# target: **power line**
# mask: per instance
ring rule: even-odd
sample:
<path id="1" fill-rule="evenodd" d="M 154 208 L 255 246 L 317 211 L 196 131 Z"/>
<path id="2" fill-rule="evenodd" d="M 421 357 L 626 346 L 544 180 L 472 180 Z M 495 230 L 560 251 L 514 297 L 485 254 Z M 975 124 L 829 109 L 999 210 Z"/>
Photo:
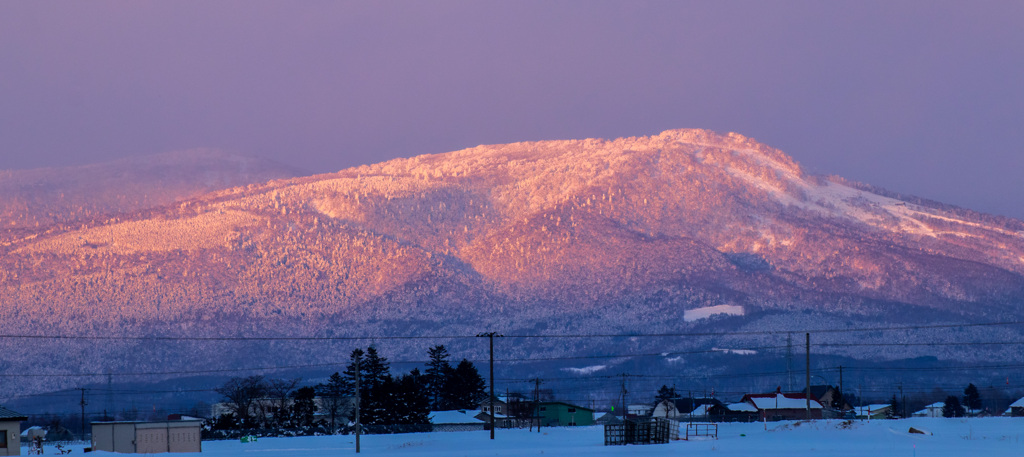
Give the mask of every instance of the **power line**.
<path id="1" fill-rule="evenodd" d="M 0 334 L 0 338 L 21 339 L 90 340 L 170 341 L 220 341 L 224 342 L 241 341 L 333 341 L 378 340 L 465 339 L 476 338 L 476 335 L 387 335 L 365 336 L 241 336 L 234 337 L 164 336 L 122 336 L 100 335 L 40 335 L 18 334 Z M 506 334 L 506 338 L 550 338 L 554 339 L 591 338 L 639 338 L 715 336 L 758 335 L 773 335 L 794 332 L 798 330 L 780 330 L 704 332 L 588 334 Z M 798 331 L 819 334 L 934 329 L 1024 325 L 1024 321 L 1006 321 L 1000 322 L 943 324 L 896 326 L 837 329 L 806 329 Z"/>
<path id="2" fill-rule="evenodd" d="M 274 371 L 293 369 L 317 368 L 341 366 L 348 364 L 348 360 L 323 363 L 216 369 L 133 372 L 43 373 L 0 373 L 0 377 L 82 377 L 115 376 L 119 377 L 228 373 L 237 372 Z M 762 351 L 786 348 L 788 346 L 755 346 L 726 349 L 719 348 L 685 351 L 667 351 L 644 353 L 630 353 L 599 355 L 573 356 L 527 357 L 494 359 L 495 362 L 511 363 L 574 360 L 611 359 L 649 357 L 664 357 L 701 354 L 726 353 L 737 351 Z M 955 346 L 994 345 L 1024 345 L 1024 342 L 1009 341 L 1005 342 L 938 342 L 916 343 L 822 343 L 814 346 L 819 347 L 880 347 L 903 346 Z M 887 370 L 954 370 L 971 368 L 943 367 L 913 368 L 892 367 Z M 427 364 L 429 360 L 391 360 L 392 365 Z M 1009 368 L 1024 367 L 1024 365 L 995 365 L 994 368 Z M 855 370 L 872 370 L 881 368 L 850 367 Z M 481 364 L 486 360 L 475 359 L 470 361 Z M 987 365 L 975 368 L 989 368 Z"/>

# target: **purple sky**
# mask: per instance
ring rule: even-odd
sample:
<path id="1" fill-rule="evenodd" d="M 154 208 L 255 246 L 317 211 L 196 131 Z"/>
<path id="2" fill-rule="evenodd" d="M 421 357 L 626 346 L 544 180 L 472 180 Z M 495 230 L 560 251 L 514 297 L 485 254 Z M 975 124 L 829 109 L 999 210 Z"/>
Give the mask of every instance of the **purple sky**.
<path id="1" fill-rule="evenodd" d="M 645 135 L 672 128 L 696 127 L 738 132 L 784 150 L 813 173 L 832 174 L 983 211 L 1024 219 L 1024 1 L 806 1 L 635 1 L 253 2 L 0 2 L 0 169 L 93 163 L 113 158 L 203 146 L 270 158 L 317 172 L 412 155 L 447 151 L 482 144 L 530 140 Z"/>

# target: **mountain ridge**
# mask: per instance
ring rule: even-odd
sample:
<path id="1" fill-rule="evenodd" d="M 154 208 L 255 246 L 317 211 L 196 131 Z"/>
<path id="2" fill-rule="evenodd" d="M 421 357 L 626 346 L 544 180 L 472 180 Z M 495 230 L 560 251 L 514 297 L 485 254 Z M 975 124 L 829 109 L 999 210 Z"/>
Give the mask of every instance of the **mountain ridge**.
<path id="1" fill-rule="evenodd" d="M 720 320 L 686 322 L 684 311 L 723 305 L 743 307 L 744 315 L 726 318 L 730 328 L 822 322 L 918 322 L 938 319 L 972 321 L 1017 318 L 1024 299 L 1024 222 L 895 198 L 857 188 L 840 179 L 808 175 L 783 152 L 740 135 L 689 129 L 645 137 L 548 141 L 489 145 L 350 168 L 338 172 L 253 183 L 75 225 L 59 224 L 11 237 L 1 248 L 0 291 L 4 291 L 3 318 L 16 327 L 48 334 L 221 335 L 404 335 L 413 332 L 459 335 L 477 328 L 529 331 L 603 332 L 674 331 L 721 324 Z M 141 347 L 125 341 L 89 361 L 116 369 L 155 362 L 111 360 L 111 355 Z M 744 341 L 724 338 L 671 343 L 671 349 Z M 288 347 L 269 350 L 257 357 L 310 359 Z M 541 353 L 564 354 L 575 348 L 537 347 Z M 164 356 L 172 367 L 188 363 L 181 356 Z M 220 364 L 238 363 L 237 355 L 220 354 Z"/>

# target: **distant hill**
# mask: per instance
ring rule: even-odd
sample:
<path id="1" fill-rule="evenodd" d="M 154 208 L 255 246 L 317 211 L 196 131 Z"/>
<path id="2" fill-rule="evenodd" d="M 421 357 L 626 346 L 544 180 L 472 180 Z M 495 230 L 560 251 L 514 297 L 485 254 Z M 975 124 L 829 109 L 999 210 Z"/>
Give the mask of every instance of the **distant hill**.
<path id="1" fill-rule="evenodd" d="M 71 223 L 78 220 L 101 217 L 164 205 L 212 191 L 304 174 L 299 170 L 267 160 L 241 156 L 211 149 L 195 149 L 132 157 L 94 165 L 24 170 L 0 170 L 0 226 L 9 233 L 32 233 L 36 228 Z"/>
<path id="2" fill-rule="evenodd" d="M 237 186 L 171 202 L 202 190 L 193 178 L 205 168 L 153 165 L 136 175 L 82 171 L 80 181 L 55 184 L 54 178 L 39 178 L 39 193 L 21 191 L 17 204 L 5 203 L 2 212 L 12 226 L 0 235 L 0 319 L 12 333 L 55 334 L 232 336 L 469 335 L 489 329 L 515 334 L 608 333 L 711 331 L 722 335 L 639 342 L 571 340 L 519 342 L 506 351 L 519 358 L 776 344 L 780 337 L 734 334 L 737 330 L 778 331 L 901 323 L 1017 320 L 1024 310 L 1024 222 L 893 194 L 836 177 L 810 176 L 786 154 L 741 135 L 674 129 L 651 137 L 532 142 L 485 146 L 358 167 L 334 173 L 251 184 L 260 173 L 274 174 L 276 169 L 256 167 L 245 179 L 221 170 L 208 175 L 208 188 Z M 150 371 L 194 367 L 199 353 L 205 366 L 316 363 L 327 355 L 307 342 L 257 342 L 246 346 L 204 341 L 162 343 L 126 340 L 82 343 L 8 340 L 1 368 L 28 370 L 81 368 L 87 372 Z M 972 355 L 954 348 L 887 348 L 829 349 L 835 354 L 858 358 L 938 356 L 961 360 Z M 417 354 L 434 341 L 377 340 L 395 355 Z M 1015 328 L 965 329 L 957 338 L 1020 337 Z M 985 353 L 995 359 L 1020 360 L 1020 348 L 1000 346 Z M 237 170 L 243 162 L 222 156 L 217 169 Z M 66 379 L 32 379 L 35 387 L 67 385 Z M 888 341 L 889 335 L 865 335 L 861 341 Z M 24 174 L 0 179 L 25 183 L 31 179 Z M 474 341 L 450 341 L 456 347 L 474 345 Z"/>

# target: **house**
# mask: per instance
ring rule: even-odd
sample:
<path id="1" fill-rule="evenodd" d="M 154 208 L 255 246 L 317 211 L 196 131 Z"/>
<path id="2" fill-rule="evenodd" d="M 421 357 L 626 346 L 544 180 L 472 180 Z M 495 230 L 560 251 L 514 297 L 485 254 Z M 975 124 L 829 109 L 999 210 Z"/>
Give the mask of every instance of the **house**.
<path id="1" fill-rule="evenodd" d="M 745 402 L 739 402 L 737 403 L 714 405 L 707 408 L 707 420 L 714 422 L 751 422 L 759 419 L 759 411 L 753 404 Z"/>
<path id="2" fill-rule="evenodd" d="M 852 410 L 852 406 L 843 399 L 839 398 L 842 395 L 838 388 L 828 385 L 812 385 L 810 388 L 811 394 L 811 398 L 818 400 L 826 411 L 826 414 L 831 413 L 832 418 L 841 416 L 840 412 Z"/>
<path id="3" fill-rule="evenodd" d="M 563 402 L 540 402 L 538 405 L 538 413 L 542 426 L 585 426 L 594 424 L 594 410 L 587 408 L 578 406 Z"/>
<path id="4" fill-rule="evenodd" d="M 723 404 L 718 400 L 713 398 L 681 398 L 677 399 L 662 400 L 656 403 L 651 413 L 651 417 L 663 417 L 671 419 L 695 419 L 704 420 L 708 418 L 710 409 Z"/>
<path id="5" fill-rule="evenodd" d="M 912 417 L 943 417 L 943 412 L 944 402 L 937 402 L 932 404 L 928 405 L 923 409 L 919 411 L 912 413 Z"/>
<path id="6" fill-rule="evenodd" d="M 493 402 L 495 415 L 508 415 L 508 403 L 495 395 Z M 489 413 L 492 403 L 490 399 L 485 399 L 480 402 L 479 406 L 481 411 L 485 413 Z"/>
<path id="7" fill-rule="evenodd" d="M 486 422 L 476 417 L 481 411 L 454 410 L 449 411 L 434 411 L 429 414 L 429 419 L 432 426 L 432 431 L 476 431 L 485 429 Z"/>
<path id="8" fill-rule="evenodd" d="M 108 422 L 92 422 L 92 450 L 124 453 L 157 453 L 172 452 L 176 453 L 193 452 L 201 452 L 201 421 L 169 421 L 147 422 L 123 421 L 112 421 Z"/>
<path id="9" fill-rule="evenodd" d="M 622 423 L 622 418 L 618 417 L 612 412 L 595 412 L 594 416 L 595 416 L 594 422 L 599 425 L 612 424 Z"/>
<path id="10" fill-rule="evenodd" d="M 653 412 L 654 406 L 650 404 L 631 404 L 627 406 L 627 416 L 636 416 L 640 417 L 644 416 L 648 416 Z"/>
<path id="11" fill-rule="evenodd" d="M 1021 398 L 1010 405 L 1008 409 L 1009 414 L 1008 415 L 1012 417 L 1024 417 L 1024 398 Z"/>
<path id="12" fill-rule="evenodd" d="M 817 400 L 812 398 L 808 401 L 806 393 L 787 393 L 776 392 L 764 394 L 746 394 L 741 401 L 748 403 L 757 408 L 760 420 L 785 420 L 822 419 L 822 406 Z M 811 409 L 808 413 L 808 403 Z"/>
<path id="13" fill-rule="evenodd" d="M 855 408 L 857 419 L 884 419 L 888 418 L 891 410 L 891 404 L 872 404 L 870 405 L 862 406 Z"/>
<path id="14" fill-rule="evenodd" d="M 20 455 L 21 449 L 20 439 L 21 431 L 21 422 L 27 420 L 27 416 L 0 406 L 0 456 L 16 456 Z"/>
<path id="15" fill-rule="evenodd" d="M 514 428 L 518 422 L 516 418 L 502 414 L 495 414 L 494 418 L 497 428 Z M 472 411 L 475 413 L 474 417 L 479 420 L 485 423 L 485 427 L 490 427 L 491 421 L 491 413 L 480 411 Z M 495 409 L 498 409 L 496 405 Z"/>

